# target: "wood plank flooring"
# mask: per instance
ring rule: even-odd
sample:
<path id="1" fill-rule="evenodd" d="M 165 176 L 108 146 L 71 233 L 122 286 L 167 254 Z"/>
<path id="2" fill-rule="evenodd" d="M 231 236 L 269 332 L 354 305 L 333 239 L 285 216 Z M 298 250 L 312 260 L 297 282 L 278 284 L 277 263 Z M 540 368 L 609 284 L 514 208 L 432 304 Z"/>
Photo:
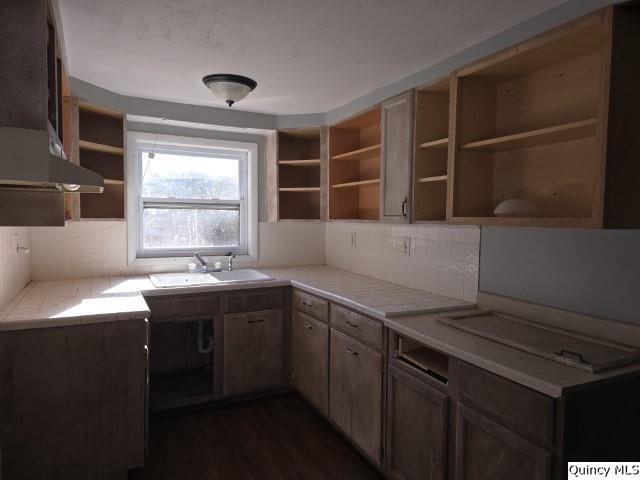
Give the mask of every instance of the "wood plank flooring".
<path id="1" fill-rule="evenodd" d="M 360 479 L 364 480 L 384 478 L 297 394 L 287 394 L 230 406 L 222 407 L 178 417 L 158 420 L 150 425 L 149 457 L 145 469 L 129 473 L 129 480 L 279 480 L 301 479 L 318 480 Z"/>

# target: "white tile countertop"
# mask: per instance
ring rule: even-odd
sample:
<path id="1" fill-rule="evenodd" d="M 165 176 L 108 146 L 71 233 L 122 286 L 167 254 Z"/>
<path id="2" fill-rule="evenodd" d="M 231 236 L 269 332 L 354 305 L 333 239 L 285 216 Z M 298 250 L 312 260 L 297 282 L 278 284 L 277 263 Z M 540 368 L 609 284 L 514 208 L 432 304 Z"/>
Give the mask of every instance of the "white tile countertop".
<path id="1" fill-rule="evenodd" d="M 143 296 L 172 295 L 183 293 L 200 293 L 291 285 L 358 309 L 380 319 L 401 315 L 440 311 L 474 306 L 467 302 L 397 285 L 391 283 L 325 266 L 293 268 L 260 269 L 275 279 L 266 281 L 173 288 L 156 288 L 147 277 L 116 277 L 55 281 L 34 281 L 22 290 L 0 313 L 0 331 L 72 325 L 148 317 L 149 311 Z"/>

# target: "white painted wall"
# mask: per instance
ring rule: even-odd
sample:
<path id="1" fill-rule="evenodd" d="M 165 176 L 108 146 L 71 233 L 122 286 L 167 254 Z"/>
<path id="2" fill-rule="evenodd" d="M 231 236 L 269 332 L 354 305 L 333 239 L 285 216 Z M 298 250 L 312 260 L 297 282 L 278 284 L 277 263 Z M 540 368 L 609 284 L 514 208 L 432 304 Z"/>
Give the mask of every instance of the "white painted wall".
<path id="1" fill-rule="evenodd" d="M 386 224 L 342 223 L 329 222 L 326 226 L 326 259 L 328 265 L 410 287 L 475 302 L 478 288 L 480 229 L 476 227 L 437 225 L 417 225 L 401 226 Z M 410 246 L 410 256 L 403 255 L 404 238 L 409 238 Z M 356 233 L 356 247 L 351 246 L 351 234 Z"/>
<path id="2" fill-rule="evenodd" d="M 34 280 L 52 280 L 103 276 L 144 274 L 163 271 L 185 271 L 191 258 L 171 259 L 146 259 L 127 264 L 127 230 L 125 221 L 83 221 L 70 223 L 67 227 L 31 227 L 31 274 Z M 325 262 L 325 245 L 324 224 L 309 222 L 301 223 L 259 223 L 259 258 L 257 262 L 244 263 L 240 260 L 236 260 L 236 265 L 260 267 L 281 266 L 320 265 Z"/>
<path id="3" fill-rule="evenodd" d="M 30 261 L 30 255 L 26 253 L 19 253 L 17 250 L 17 245 L 29 248 L 30 236 L 29 228 L 0 227 L 0 309 L 12 298 L 31 280 Z"/>

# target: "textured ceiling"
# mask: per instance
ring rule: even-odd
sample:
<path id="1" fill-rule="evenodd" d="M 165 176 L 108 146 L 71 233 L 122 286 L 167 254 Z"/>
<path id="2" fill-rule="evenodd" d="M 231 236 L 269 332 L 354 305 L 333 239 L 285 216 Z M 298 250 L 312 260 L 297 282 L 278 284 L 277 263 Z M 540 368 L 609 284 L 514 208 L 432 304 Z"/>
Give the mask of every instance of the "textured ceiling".
<path id="1" fill-rule="evenodd" d="M 223 106 L 202 84 L 201 78 L 208 73 L 234 73 L 250 76 L 258 82 L 258 88 L 234 108 L 259 112 L 286 114 L 325 112 L 427 67 L 510 27 L 560 4 L 564 0 L 108 0 L 59 0 L 70 72 L 72 76 L 125 95 L 202 105 Z"/>

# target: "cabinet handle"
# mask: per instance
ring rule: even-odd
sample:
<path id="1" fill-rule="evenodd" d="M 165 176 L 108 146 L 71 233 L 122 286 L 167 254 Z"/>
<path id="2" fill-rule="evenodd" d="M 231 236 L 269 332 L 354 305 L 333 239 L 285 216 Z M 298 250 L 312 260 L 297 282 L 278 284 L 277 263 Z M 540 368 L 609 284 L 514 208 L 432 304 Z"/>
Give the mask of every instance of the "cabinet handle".
<path id="1" fill-rule="evenodd" d="M 303 300 L 302 303 L 303 306 L 308 307 L 312 307 L 312 303 L 308 301 Z"/>
<path id="2" fill-rule="evenodd" d="M 306 323 L 302 325 L 305 326 L 303 327 L 309 330 L 312 330 L 313 328 L 313 326 L 307 323 Z"/>
<path id="3" fill-rule="evenodd" d="M 357 357 L 358 353 L 358 352 L 355 351 L 348 347 L 347 346 L 346 351 L 347 353 L 351 355 L 356 355 Z"/>
<path id="4" fill-rule="evenodd" d="M 351 320 L 346 320 L 346 324 L 351 327 L 356 328 L 358 328 L 358 324 L 356 324 L 350 321 Z"/>
<path id="5" fill-rule="evenodd" d="M 408 201 L 407 197 L 405 197 L 402 203 L 402 208 L 401 206 L 402 211 L 402 215 L 406 218 L 408 213 L 407 209 Z"/>
<path id="6" fill-rule="evenodd" d="M 260 323 L 264 322 L 264 319 L 257 319 L 253 320 L 248 320 L 248 323 Z"/>

